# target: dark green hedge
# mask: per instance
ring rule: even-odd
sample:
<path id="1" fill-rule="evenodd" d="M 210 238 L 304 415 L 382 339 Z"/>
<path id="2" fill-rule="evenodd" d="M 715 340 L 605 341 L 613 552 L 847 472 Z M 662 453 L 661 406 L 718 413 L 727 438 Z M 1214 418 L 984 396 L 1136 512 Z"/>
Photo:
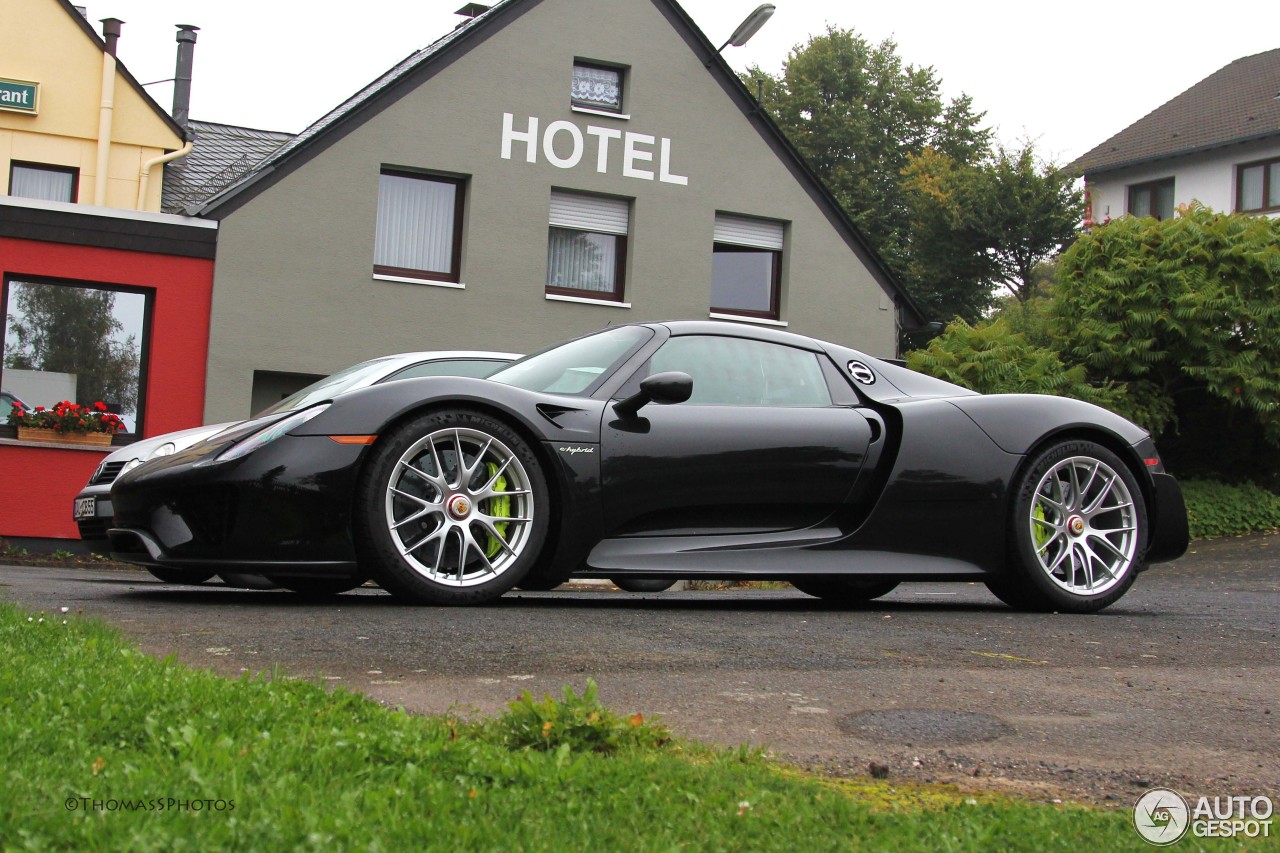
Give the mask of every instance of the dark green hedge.
<path id="1" fill-rule="evenodd" d="M 1280 529 L 1280 496 L 1254 484 L 1228 484 L 1216 481 L 1191 479 L 1181 482 L 1187 505 L 1192 539 L 1211 538 Z"/>

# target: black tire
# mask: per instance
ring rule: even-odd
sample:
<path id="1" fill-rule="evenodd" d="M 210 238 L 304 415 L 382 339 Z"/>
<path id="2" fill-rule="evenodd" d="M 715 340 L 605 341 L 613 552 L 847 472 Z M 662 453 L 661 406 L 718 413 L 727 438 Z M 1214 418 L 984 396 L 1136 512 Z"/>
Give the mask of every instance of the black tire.
<path id="1" fill-rule="evenodd" d="M 429 412 L 409 420 L 378 441 L 371 460 L 361 476 L 356 505 L 356 535 L 361 564 L 370 566 L 374 580 L 395 596 L 417 603 L 453 605 L 479 604 L 495 599 L 521 582 L 538 559 L 546 536 L 550 511 L 549 493 L 540 463 L 531 448 L 515 431 L 491 416 L 469 409 Z"/>
<path id="2" fill-rule="evenodd" d="M 804 593 L 834 603 L 848 605 L 863 604 L 886 595 L 899 585 L 899 581 L 876 578 L 844 578 L 824 579 L 807 578 L 791 580 L 792 586 Z"/>
<path id="3" fill-rule="evenodd" d="M 611 578 L 610 582 L 621 590 L 629 592 L 644 593 L 652 593 L 663 592 L 675 585 L 677 579 L 616 578 Z"/>
<path id="4" fill-rule="evenodd" d="M 262 591 L 271 590 L 279 588 L 275 582 L 266 576 L 257 574 L 223 572 L 217 575 L 225 585 L 235 588 Z"/>
<path id="5" fill-rule="evenodd" d="M 199 573 L 167 568 L 149 566 L 146 570 L 159 580 L 170 584 L 199 585 L 204 583 L 213 577 L 213 573 Z"/>
<path id="6" fill-rule="evenodd" d="M 1148 523 L 1144 497 L 1133 473 L 1114 453 L 1093 441 L 1073 440 L 1053 444 L 1037 454 L 1015 482 L 1007 538 L 1007 567 L 1005 575 L 986 581 L 990 591 L 1014 608 L 1047 612 L 1092 613 L 1111 605 L 1127 592 L 1140 572 L 1147 545 Z"/>
<path id="7" fill-rule="evenodd" d="M 270 580 L 279 587 L 306 597 L 315 598 L 324 598 L 334 596 L 362 586 L 367 578 L 361 577 L 339 578 L 315 578 L 281 577 L 271 576 Z"/>

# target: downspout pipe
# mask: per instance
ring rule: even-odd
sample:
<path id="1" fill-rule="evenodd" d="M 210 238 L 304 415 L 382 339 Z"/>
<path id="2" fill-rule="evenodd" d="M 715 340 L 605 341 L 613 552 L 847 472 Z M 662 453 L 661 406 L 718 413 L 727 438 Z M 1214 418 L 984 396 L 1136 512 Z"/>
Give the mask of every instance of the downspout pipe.
<path id="1" fill-rule="evenodd" d="M 96 169 L 93 204 L 101 206 L 107 206 L 107 185 L 112 132 L 116 70 L 116 58 L 109 52 L 103 50 L 100 110 L 97 147 Z"/>
<path id="2" fill-rule="evenodd" d="M 182 148 L 154 158 L 144 162 L 141 168 L 139 179 L 139 185 L 136 209 L 140 211 L 145 209 L 145 203 L 151 169 L 157 165 L 163 164 L 187 155 L 193 150 L 193 141 L 188 140 Z"/>

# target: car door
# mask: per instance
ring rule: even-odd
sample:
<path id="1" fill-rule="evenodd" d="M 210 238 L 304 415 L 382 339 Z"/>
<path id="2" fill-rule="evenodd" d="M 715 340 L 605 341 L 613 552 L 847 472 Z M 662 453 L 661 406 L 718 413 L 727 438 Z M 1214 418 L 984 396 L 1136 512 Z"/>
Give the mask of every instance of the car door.
<path id="1" fill-rule="evenodd" d="M 619 417 L 611 406 L 606 407 L 601 434 L 602 491 L 607 535 L 705 535 L 793 530 L 818 524 L 840 506 L 850 494 L 874 433 L 871 425 L 857 409 L 834 405 L 815 352 L 765 341 L 721 335 L 682 335 L 669 338 L 615 396 L 628 397 L 646 376 L 667 371 L 687 372 L 694 380 L 689 401 L 671 405 L 647 404 L 634 417 Z"/>

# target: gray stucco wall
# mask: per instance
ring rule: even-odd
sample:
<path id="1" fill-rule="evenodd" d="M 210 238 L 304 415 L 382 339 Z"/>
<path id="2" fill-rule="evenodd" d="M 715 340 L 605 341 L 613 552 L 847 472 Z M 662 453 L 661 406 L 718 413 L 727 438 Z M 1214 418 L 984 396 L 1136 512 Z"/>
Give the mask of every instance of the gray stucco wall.
<path id="1" fill-rule="evenodd" d="M 223 219 L 220 230 L 212 313 L 205 419 L 210 422 L 248 416 L 254 370 L 323 374 L 368 357 L 402 350 L 472 348 L 526 351 L 611 323 L 708 316 L 714 219 L 717 210 L 787 222 L 780 317 L 787 328 L 885 355 L 894 353 L 896 333 L 892 302 L 814 201 L 651 0 L 544 0 Z M 460 289 L 374 280 L 372 275 L 378 175 L 384 165 L 468 175 Z M 631 308 L 550 301 L 544 295 L 550 191 L 553 187 L 633 198 L 624 299 Z M 623 176 L 621 143 L 614 140 L 607 174 L 597 173 L 595 139 L 587 133 L 583 160 L 574 168 L 557 168 L 538 150 L 536 163 L 526 163 L 524 143 L 515 142 L 511 159 L 500 157 L 504 112 L 520 131 L 536 116 L 541 130 L 557 119 L 670 139 L 670 171 L 689 179 L 686 185 Z M 573 112 L 568 101 L 574 57 L 629 65 L 625 110 L 628 119 Z M 660 143 L 653 143 L 654 161 L 635 165 L 658 172 Z"/>

